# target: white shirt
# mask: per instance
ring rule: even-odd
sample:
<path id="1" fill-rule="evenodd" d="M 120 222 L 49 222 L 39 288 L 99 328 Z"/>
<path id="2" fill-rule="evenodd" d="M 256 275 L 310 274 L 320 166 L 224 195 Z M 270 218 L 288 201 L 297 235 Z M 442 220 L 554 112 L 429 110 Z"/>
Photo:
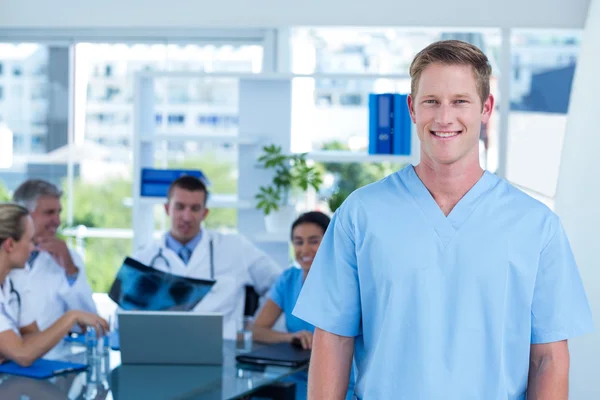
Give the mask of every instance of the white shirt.
<path id="1" fill-rule="evenodd" d="M 200 279 L 211 279 L 209 242 L 213 242 L 214 278 L 216 283 L 211 290 L 194 309 L 195 312 L 213 312 L 223 314 L 224 323 L 223 332 L 224 339 L 235 339 L 237 320 L 243 316 L 245 297 L 245 285 L 251 285 L 261 295 L 266 293 L 271 286 L 283 271 L 274 261 L 242 235 L 234 234 L 225 234 L 208 230 L 203 230 L 202 238 L 194 250 L 186 266 L 178 255 L 166 246 L 165 237 L 158 241 L 135 253 L 132 257 L 142 263 L 159 270 L 181 276 Z M 160 248 L 169 265 L 161 258 L 156 259 L 153 266 L 149 264 L 158 253 Z"/>
<path id="2" fill-rule="evenodd" d="M 20 335 L 19 328 L 27 326 L 35 321 L 35 310 L 28 299 L 32 296 L 25 296 L 24 293 L 18 292 L 13 283 L 11 286 L 11 279 L 6 277 L 0 290 L 0 333 L 4 332 L 8 330 L 13 330 L 16 334 Z"/>
<path id="3" fill-rule="evenodd" d="M 40 330 L 45 330 L 69 310 L 80 310 L 93 313 L 97 312 L 95 304 L 93 300 L 91 288 L 87 280 L 83 261 L 77 252 L 69 249 L 73 262 L 79 271 L 76 280 L 72 285 L 68 282 L 65 269 L 58 264 L 49 253 L 42 251 L 34 261 L 31 267 L 28 263 L 23 270 L 14 270 L 9 274 L 14 283 L 17 290 L 21 293 L 27 292 L 32 294 L 37 311 L 37 322 Z"/>

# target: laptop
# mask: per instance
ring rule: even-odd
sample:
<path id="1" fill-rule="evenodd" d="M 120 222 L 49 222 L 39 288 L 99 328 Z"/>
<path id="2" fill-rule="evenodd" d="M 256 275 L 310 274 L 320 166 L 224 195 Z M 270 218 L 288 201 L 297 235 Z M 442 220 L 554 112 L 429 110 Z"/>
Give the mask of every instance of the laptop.
<path id="1" fill-rule="evenodd" d="M 241 363 L 257 365 L 267 365 L 280 366 L 294 368 L 299 368 L 309 363 L 311 354 L 310 350 L 298 348 L 289 343 L 279 343 L 262 347 L 254 351 L 236 356 L 236 360 Z"/>
<path id="2" fill-rule="evenodd" d="M 118 315 L 121 364 L 146 364 L 195 365 L 223 365 L 223 314 L 167 311 L 120 311 Z"/>

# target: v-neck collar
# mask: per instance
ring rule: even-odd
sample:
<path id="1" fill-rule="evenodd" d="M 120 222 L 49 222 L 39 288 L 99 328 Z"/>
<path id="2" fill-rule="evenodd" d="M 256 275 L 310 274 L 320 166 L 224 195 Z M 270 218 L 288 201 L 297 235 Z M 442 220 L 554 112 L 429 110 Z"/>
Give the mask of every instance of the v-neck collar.
<path id="1" fill-rule="evenodd" d="M 459 201 L 452 210 L 446 217 L 427 188 L 418 176 L 413 166 L 409 165 L 401 171 L 401 178 L 417 205 L 420 207 L 426 218 L 438 235 L 444 245 L 447 245 L 475 209 L 482 198 L 482 196 L 498 183 L 499 179 L 493 174 L 485 170 L 482 176 L 464 196 Z"/>

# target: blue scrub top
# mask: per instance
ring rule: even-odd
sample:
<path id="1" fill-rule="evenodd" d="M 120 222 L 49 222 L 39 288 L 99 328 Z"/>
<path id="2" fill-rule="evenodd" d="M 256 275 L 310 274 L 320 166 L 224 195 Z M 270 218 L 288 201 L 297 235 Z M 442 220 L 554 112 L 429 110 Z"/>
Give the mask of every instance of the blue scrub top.
<path id="1" fill-rule="evenodd" d="M 314 332 L 314 326 L 292 315 L 293 310 L 303 285 L 303 273 L 302 269 L 295 267 L 291 267 L 284 271 L 272 287 L 269 293 L 269 298 L 281 309 L 285 316 L 286 327 L 288 332 L 293 333 L 301 331 L 305 331 Z"/>
<path id="2" fill-rule="evenodd" d="M 286 326 L 287 331 L 291 333 L 302 331 L 314 332 L 315 326 L 298 318 L 292 314 L 293 309 L 300 294 L 304 282 L 302 269 L 295 267 L 291 267 L 283 272 L 271 289 L 268 296 L 272 301 L 280 307 L 285 316 Z M 299 400 L 305 400 L 307 397 L 307 381 L 308 377 L 307 372 L 302 371 L 292 375 L 287 381 L 292 381 L 297 384 L 296 397 Z M 349 380 L 349 389 L 346 396 L 346 400 L 351 400 L 353 396 L 354 378 L 354 374 L 352 370 Z"/>
<path id="3" fill-rule="evenodd" d="M 567 237 L 557 216 L 545 206 L 489 172 L 485 173 L 446 217 L 410 165 L 384 179 L 355 191 L 336 212 L 320 246 L 293 314 L 322 329 L 339 335 L 355 337 L 355 361 L 357 369 L 356 395 L 360 398 L 435 399 L 457 400 L 472 399 L 525 399 L 529 365 L 530 344 L 564 340 L 593 330 L 591 312 Z"/>

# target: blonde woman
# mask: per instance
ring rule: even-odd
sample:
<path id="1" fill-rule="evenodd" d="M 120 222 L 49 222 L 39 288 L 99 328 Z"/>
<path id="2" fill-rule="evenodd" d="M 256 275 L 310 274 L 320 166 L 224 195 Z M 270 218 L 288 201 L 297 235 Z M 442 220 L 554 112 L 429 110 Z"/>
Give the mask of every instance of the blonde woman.
<path id="1" fill-rule="evenodd" d="M 11 360 L 22 366 L 29 366 L 37 359 L 41 357 L 61 341 L 74 325 L 97 327 L 104 332 L 108 331 L 108 323 L 100 317 L 94 314 L 81 311 L 69 311 L 44 331 L 40 331 L 35 320 L 35 309 L 31 306 L 35 298 L 35 293 L 18 293 L 8 275 L 12 270 L 24 268 L 33 248 L 34 225 L 27 209 L 15 204 L 5 203 L 0 203 L 0 356 L 0 361 Z"/>

